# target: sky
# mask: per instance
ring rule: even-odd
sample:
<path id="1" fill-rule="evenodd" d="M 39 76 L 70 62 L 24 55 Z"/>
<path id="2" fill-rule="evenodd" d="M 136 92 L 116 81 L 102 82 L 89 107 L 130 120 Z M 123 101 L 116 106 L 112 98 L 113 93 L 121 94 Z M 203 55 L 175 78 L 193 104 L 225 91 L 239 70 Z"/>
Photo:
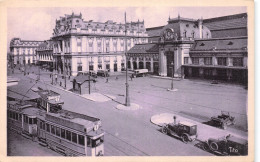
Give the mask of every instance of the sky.
<path id="1" fill-rule="evenodd" d="M 127 7 L 95 7 L 73 8 L 60 8 L 58 7 L 50 8 L 51 7 L 45 8 L 40 7 L 36 8 L 30 8 L 28 7 L 24 8 L 18 7 L 20 8 L 8 8 L 7 13 L 7 26 L 8 32 L 7 36 L 8 50 L 10 40 L 14 37 L 20 38 L 24 40 L 48 40 L 52 35 L 53 30 L 55 26 L 55 20 L 66 14 L 70 14 L 73 12 L 76 14 L 82 13 L 82 16 L 85 21 L 91 20 L 101 22 L 105 22 L 108 20 L 112 20 L 118 23 L 124 23 L 124 14 L 126 11 L 127 17 L 127 21 L 131 21 L 144 20 L 145 28 L 166 25 L 169 17 L 174 18 L 178 16 L 178 13 L 182 17 L 196 19 L 202 18 L 204 19 L 235 14 L 243 13 L 247 12 L 247 7 Z"/>

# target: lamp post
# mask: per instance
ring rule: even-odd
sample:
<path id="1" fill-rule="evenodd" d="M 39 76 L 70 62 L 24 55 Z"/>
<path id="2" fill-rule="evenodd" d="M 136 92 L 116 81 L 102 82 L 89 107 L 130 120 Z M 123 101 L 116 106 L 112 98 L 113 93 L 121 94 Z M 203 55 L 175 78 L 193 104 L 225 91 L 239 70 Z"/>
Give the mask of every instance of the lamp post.
<path id="1" fill-rule="evenodd" d="M 125 102 L 125 106 L 130 106 L 130 102 L 129 91 L 128 76 L 128 67 L 126 63 L 126 84 L 125 82 L 126 86 L 126 95 Z M 127 60 L 127 46 L 126 37 L 127 33 L 126 24 L 126 11 L 125 13 L 125 39 L 124 37 L 125 41 L 125 52 L 126 62 Z"/>
<path id="2" fill-rule="evenodd" d="M 173 85 L 174 71 L 174 64 L 172 60 L 171 64 L 172 68 L 171 66 L 172 70 L 172 79 L 171 86 L 171 90 L 173 90 Z"/>

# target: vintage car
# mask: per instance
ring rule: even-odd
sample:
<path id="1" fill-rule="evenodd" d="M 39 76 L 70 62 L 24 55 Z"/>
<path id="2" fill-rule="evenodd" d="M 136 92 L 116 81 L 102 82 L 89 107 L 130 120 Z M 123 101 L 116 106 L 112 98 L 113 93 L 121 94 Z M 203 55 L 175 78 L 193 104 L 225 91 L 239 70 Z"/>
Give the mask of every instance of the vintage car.
<path id="1" fill-rule="evenodd" d="M 194 124 L 186 121 L 183 121 L 176 124 L 176 122 L 172 123 L 166 124 L 162 127 L 162 131 L 164 134 L 168 134 L 182 139 L 183 142 L 186 143 L 194 141 L 197 137 L 197 125 Z"/>
<path id="2" fill-rule="evenodd" d="M 209 125 L 222 128 L 222 129 L 226 129 L 228 125 L 234 125 L 235 123 L 235 117 L 230 116 L 229 112 L 223 111 L 221 111 L 221 115 L 218 115 L 216 118 L 215 116 L 210 118 L 212 119 L 209 121 Z"/>
<path id="3" fill-rule="evenodd" d="M 108 71 L 104 70 L 98 70 L 97 72 L 97 76 L 108 77 L 109 77 L 109 75 Z"/>
<path id="4" fill-rule="evenodd" d="M 83 75 L 88 76 L 89 75 L 95 78 L 97 78 L 97 74 L 93 71 L 85 71 L 87 72 L 83 71 L 79 71 L 77 74 L 77 76 Z"/>
<path id="5" fill-rule="evenodd" d="M 229 134 L 229 135 L 222 137 L 218 139 L 212 139 L 214 138 L 207 139 L 209 140 L 205 142 L 203 148 L 205 150 L 214 152 L 218 154 L 225 155 L 247 155 L 248 153 L 248 141 L 242 138 L 236 137 Z"/>

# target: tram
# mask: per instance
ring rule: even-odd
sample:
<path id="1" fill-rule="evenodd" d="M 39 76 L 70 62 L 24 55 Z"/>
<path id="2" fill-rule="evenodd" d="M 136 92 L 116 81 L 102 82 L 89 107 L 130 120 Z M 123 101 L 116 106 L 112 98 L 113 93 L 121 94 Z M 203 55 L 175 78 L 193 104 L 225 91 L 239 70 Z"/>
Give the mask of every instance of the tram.
<path id="1" fill-rule="evenodd" d="M 67 156 L 100 156 L 104 155 L 104 130 L 101 129 L 101 120 L 97 118 L 73 112 L 65 110 L 61 110 L 55 113 L 47 112 L 44 110 L 29 104 L 25 104 L 17 101 L 8 101 L 7 108 L 7 120 L 8 128 L 28 137 L 42 145 L 47 147 L 53 150 L 61 153 Z"/>

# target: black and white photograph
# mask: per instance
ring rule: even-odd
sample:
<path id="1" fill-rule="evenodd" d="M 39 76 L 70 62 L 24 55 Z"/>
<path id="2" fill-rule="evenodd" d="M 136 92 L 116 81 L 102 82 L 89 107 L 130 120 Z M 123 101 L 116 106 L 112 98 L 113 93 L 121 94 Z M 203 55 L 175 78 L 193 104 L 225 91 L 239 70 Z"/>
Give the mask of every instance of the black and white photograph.
<path id="1" fill-rule="evenodd" d="M 175 3 L 152 5 L 147 1 L 141 5 L 120 5 L 120 1 L 106 6 L 106 2 L 92 5 L 69 2 L 72 6 L 36 5 L 38 1 L 33 1 L 33 6 L 26 4 L 15 6 L 9 5 L 5 8 L 6 14 L 6 54 L 2 54 L 6 71 L 2 71 L 6 78 L 4 98 L 6 105 L 1 105 L 2 112 L 6 113 L 6 124 L 3 129 L 6 133 L 5 144 L 6 158 L 15 157 L 97 157 L 101 158 L 112 157 L 167 157 L 228 157 L 233 156 L 237 157 L 237 161 L 248 161 L 253 160 L 254 152 L 253 144 L 254 130 L 254 105 L 248 101 L 254 101 L 252 93 L 254 74 L 250 61 L 254 55 L 254 50 L 250 44 L 252 40 L 250 28 L 252 24 L 253 2 L 236 5 L 198 5 L 179 5 Z"/>

